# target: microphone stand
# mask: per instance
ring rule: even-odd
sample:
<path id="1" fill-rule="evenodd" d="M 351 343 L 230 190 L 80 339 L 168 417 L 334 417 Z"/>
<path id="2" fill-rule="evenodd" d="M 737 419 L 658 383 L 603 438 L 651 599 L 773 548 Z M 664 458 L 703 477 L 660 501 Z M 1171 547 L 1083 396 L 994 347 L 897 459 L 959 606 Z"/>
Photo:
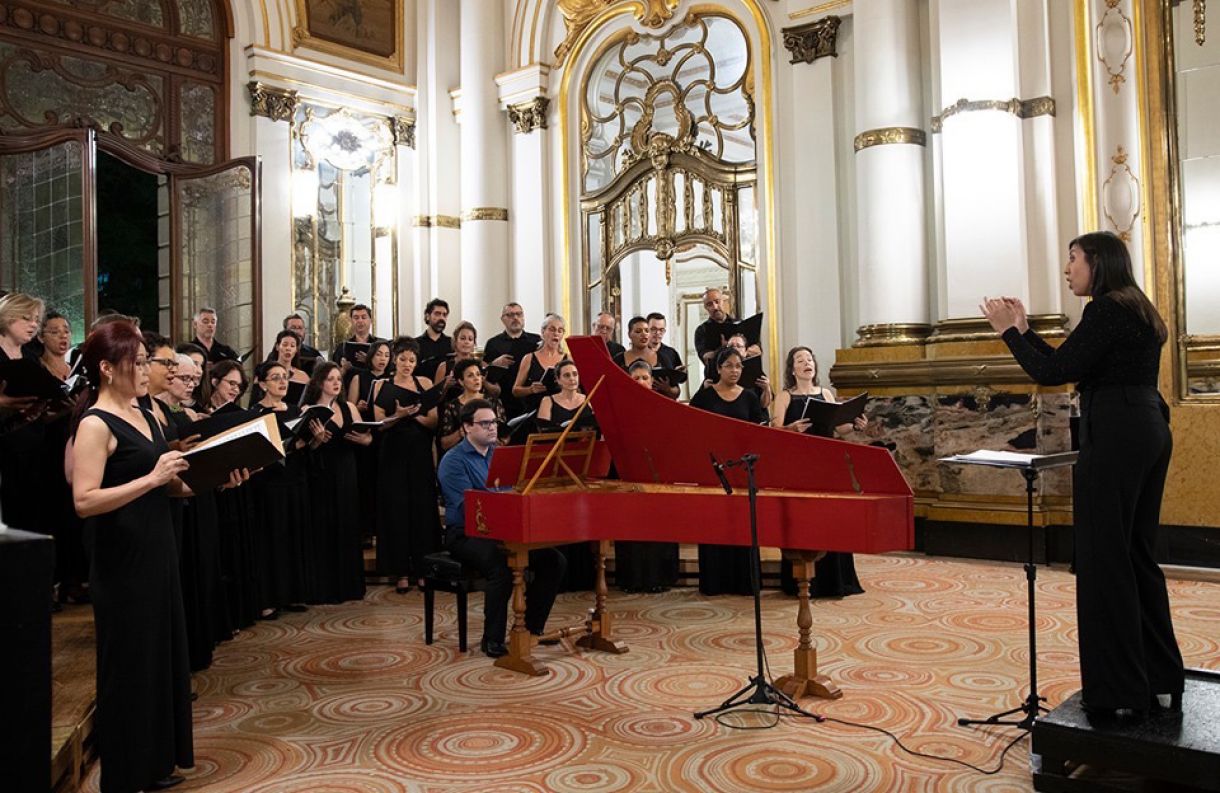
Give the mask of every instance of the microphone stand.
<path id="1" fill-rule="evenodd" d="M 693 713 L 694 718 L 700 719 L 745 705 L 776 705 L 819 722 L 825 721 L 823 716 L 802 709 L 794 700 L 771 684 L 766 677 L 761 615 L 761 562 L 756 509 L 757 490 L 755 478 L 755 464 L 759 458 L 757 454 L 747 453 L 740 458 L 722 463 L 712 453 L 711 458 L 712 465 L 727 495 L 733 492 L 723 469 L 733 467 L 745 467 L 747 475 L 751 543 L 750 550 L 750 562 L 751 584 L 753 594 L 756 660 L 757 665 L 755 674 L 744 687 L 731 696 L 718 707 Z"/>

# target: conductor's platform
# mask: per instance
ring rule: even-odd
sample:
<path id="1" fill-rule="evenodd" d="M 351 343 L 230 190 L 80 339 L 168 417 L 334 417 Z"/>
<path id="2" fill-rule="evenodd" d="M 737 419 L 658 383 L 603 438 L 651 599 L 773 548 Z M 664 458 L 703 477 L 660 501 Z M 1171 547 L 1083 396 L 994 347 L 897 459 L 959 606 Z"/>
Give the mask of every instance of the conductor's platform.
<path id="1" fill-rule="evenodd" d="M 1037 791 L 1126 790 L 1189 790 L 1220 791 L 1220 672 L 1188 668 L 1181 714 L 1158 711 L 1142 724 L 1116 727 L 1091 725 L 1080 705 L 1079 691 L 1033 725 L 1032 752 L 1041 756 L 1041 771 L 1034 773 L 1034 786 Z"/>

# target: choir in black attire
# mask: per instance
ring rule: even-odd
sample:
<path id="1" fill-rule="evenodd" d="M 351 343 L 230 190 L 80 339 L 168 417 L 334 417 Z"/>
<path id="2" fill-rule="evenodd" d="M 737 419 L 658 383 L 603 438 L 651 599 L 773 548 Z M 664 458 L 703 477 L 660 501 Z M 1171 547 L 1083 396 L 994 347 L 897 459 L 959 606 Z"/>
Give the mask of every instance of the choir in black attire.
<path id="1" fill-rule="evenodd" d="M 501 316 L 507 330 L 489 338 L 485 346 L 483 360 L 488 367 L 487 378 L 501 388 L 501 400 L 508 418 L 512 419 L 533 409 L 524 407 L 521 401 L 512 395 L 512 386 L 515 381 L 522 361 L 526 355 L 536 351 L 542 343 L 541 335 L 523 331 L 523 312 L 520 305 L 514 303 L 505 306 Z M 496 360 L 505 355 L 511 356 L 512 360 L 506 368 L 496 365 Z"/>

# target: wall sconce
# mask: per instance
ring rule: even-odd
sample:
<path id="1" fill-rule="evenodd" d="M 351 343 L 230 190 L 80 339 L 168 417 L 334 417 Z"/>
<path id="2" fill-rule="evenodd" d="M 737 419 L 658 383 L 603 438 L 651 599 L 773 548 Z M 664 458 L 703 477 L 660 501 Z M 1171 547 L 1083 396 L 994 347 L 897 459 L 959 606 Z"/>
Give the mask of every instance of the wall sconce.
<path id="1" fill-rule="evenodd" d="M 293 216 L 300 218 L 308 218 L 314 216 L 317 211 L 319 179 L 316 169 L 299 169 L 292 171 L 291 184 Z"/>

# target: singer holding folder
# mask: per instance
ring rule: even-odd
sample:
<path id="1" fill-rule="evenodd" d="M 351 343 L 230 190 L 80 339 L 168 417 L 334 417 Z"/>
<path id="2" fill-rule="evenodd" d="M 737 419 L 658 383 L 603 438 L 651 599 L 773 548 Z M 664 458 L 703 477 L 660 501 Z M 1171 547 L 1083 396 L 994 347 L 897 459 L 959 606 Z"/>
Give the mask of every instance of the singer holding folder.
<path id="1" fill-rule="evenodd" d="M 97 648 L 97 732 L 102 771 L 101 789 L 107 793 L 169 786 L 183 780 L 173 774 L 175 766 L 193 767 L 190 679 L 185 623 L 169 496 L 190 494 L 177 476 L 188 467 L 180 452 L 170 450 L 153 416 L 136 406 L 136 400 L 147 395 L 149 362 L 141 334 L 133 324 L 121 321 L 98 326 L 84 343 L 82 354 L 90 388 L 78 407 L 73 430 L 72 478 L 74 507 L 86 523 L 85 532 L 91 556 L 90 583 L 94 610 Z M 247 477 L 234 471 L 229 484 L 237 485 Z"/>
<path id="2" fill-rule="evenodd" d="M 833 431 L 827 428 L 819 432 L 803 414 L 807 400 L 834 402 L 837 398 L 831 389 L 819 385 L 817 358 L 809 347 L 798 346 L 790 349 L 786 356 L 783 387 L 775 399 L 772 426 L 799 432 L 811 432 L 826 437 L 833 437 Z M 852 553 L 828 552 L 815 565 L 815 574 L 809 593 L 815 597 L 840 597 L 863 593 L 854 565 Z M 796 596 L 797 588 L 790 561 L 785 559 L 781 566 L 781 589 L 787 594 Z M 841 433 L 853 429 L 864 430 L 868 424 L 867 418 L 861 415 L 851 423 L 833 428 Z"/>
<path id="3" fill-rule="evenodd" d="M 1139 722 L 1151 708 L 1180 710 L 1184 679 L 1183 661 L 1174 634 L 1164 576 L 1155 559 L 1161 501 L 1172 449 L 1168 407 L 1157 390 L 1160 353 L 1169 333 L 1159 313 L 1135 283 L 1127 246 L 1113 233 L 1095 231 L 1070 242 L 1065 273 L 1070 290 L 1078 297 L 1091 297 L 1076 328 L 1058 349 L 1050 346 L 1029 328 L 1023 304 L 1015 298 L 984 299 L 981 310 L 1025 371 L 1042 386 L 1074 383 L 1081 396 L 1080 453 L 1073 477 L 1073 500 L 1078 623 L 1083 705 L 1092 720 Z"/>

